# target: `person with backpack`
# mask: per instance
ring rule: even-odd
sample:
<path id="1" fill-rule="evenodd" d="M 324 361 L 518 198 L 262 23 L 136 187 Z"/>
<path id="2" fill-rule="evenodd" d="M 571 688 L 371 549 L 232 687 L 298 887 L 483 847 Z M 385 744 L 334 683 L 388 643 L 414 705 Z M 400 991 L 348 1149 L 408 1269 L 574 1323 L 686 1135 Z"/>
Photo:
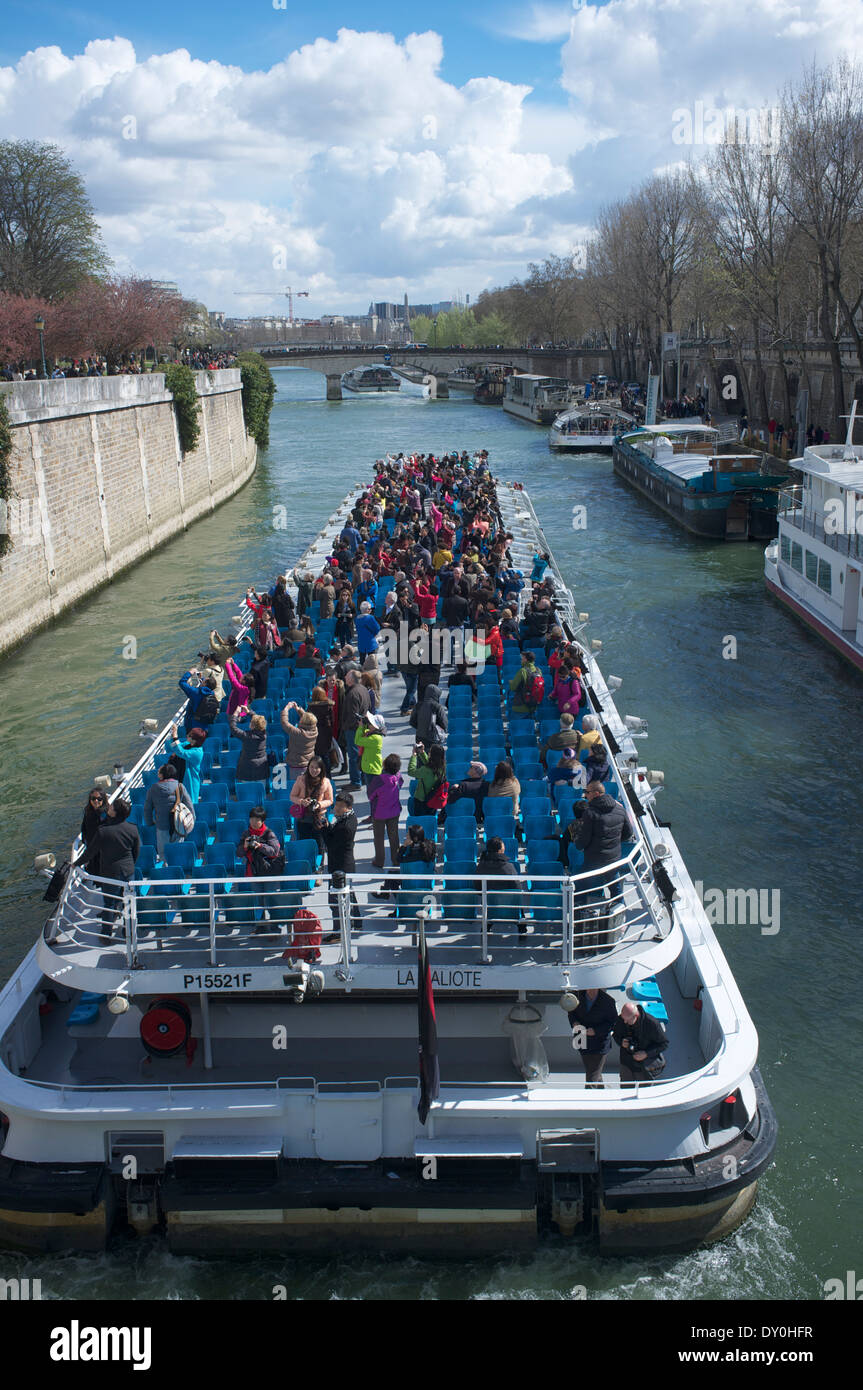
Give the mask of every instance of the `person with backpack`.
<path id="1" fill-rule="evenodd" d="M 188 718 L 198 727 L 208 727 L 212 725 L 219 711 L 219 698 L 217 692 L 217 680 L 212 676 L 203 676 L 198 669 L 194 668 L 183 675 L 178 683 L 188 700 Z"/>
<path id="2" fill-rule="evenodd" d="M 178 804 L 182 803 L 194 814 L 193 804 L 185 787 L 177 781 L 175 765 L 167 763 L 158 768 L 158 780 L 149 787 L 144 803 L 144 824 L 155 827 L 157 859 L 164 860 L 164 853 L 167 843 L 185 838 L 176 826 L 174 812 Z"/>
<path id="3" fill-rule="evenodd" d="M 523 651 L 522 656 L 522 664 L 520 669 L 508 684 L 515 697 L 512 706 L 512 712 L 516 714 L 533 714 L 542 700 L 544 693 L 544 680 L 535 663 L 535 654 L 531 651 Z"/>
<path id="4" fill-rule="evenodd" d="M 408 766 L 408 775 L 416 778 L 416 788 L 409 804 L 410 815 L 435 814 L 446 806 L 448 796 L 448 783 L 446 779 L 446 759 L 443 747 L 439 744 L 435 744 L 427 751 L 422 743 L 418 741 L 415 745 Z"/>
<path id="5" fill-rule="evenodd" d="M 440 686 L 434 683 L 426 685 L 421 703 L 416 708 L 416 718 L 417 742 L 428 748 L 441 742 L 448 729 L 448 716 L 442 702 Z"/>

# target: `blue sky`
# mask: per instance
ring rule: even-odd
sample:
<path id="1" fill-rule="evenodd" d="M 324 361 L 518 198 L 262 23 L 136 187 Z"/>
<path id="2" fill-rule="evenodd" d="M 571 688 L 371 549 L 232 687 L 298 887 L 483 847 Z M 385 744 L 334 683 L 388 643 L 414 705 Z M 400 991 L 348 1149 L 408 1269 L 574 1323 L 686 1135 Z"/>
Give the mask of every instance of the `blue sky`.
<path id="1" fill-rule="evenodd" d="M 84 178 L 117 270 L 177 281 L 184 293 L 228 313 L 280 310 L 285 300 L 244 297 L 236 291 L 289 284 L 311 291 L 305 313 L 365 312 L 370 300 L 433 301 L 506 283 L 549 254 L 566 255 L 583 245 L 603 204 L 626 195 L 654 171 L 705 158 L 708 148 L 678 144 L 674 131 L 680 109 L 763 106 L 811 60 L 863 54 L 863 5 L 857 0 L 693 0 L 585 0 L 575 8 L 549 0 L 526 3 L 346 4 L 227 0 L 65 5 L 48 0 L 6 5 L 0 32 L 0 130 L 4 137 L 57 141 Z"/>
<path id="2" fill-rule="evenodd" d="M 314 5 L 287 0 L 284 9 L 274 9 L 271 0 L 209 0 L 203 4 L 150 0 L 144 5 L 96 3 L 67 6 L 42 0 L 28 0 L 20 7 L 7 6 L 0 31 L 0 63 L 13 63 L 21 53 L 47 43 L 58 44 L 67 54 L 91 38 L 111 38 L 118 34 L 130 39 L 143 59 L 170 47 L 187 47 L 196 57 L 237 64 L 247 71 L 268 66 L 291 50 L 320 37 L 334 39 L 340 28 L 373 29 L 394 34 L 400 41 L 412 32 L 433 28 L 444 37 L 445 53 L 442 75 L 457 86 L 475 76 L 493 75 L 511 82 L 531 84 L 549 100 L 565 103 L 566 97 L 560 86 L 560 44 L 567 30 L 570 7 L 565 3 L 540 6 L 541 12 L 557 18 L 557 37 L 528 44 L 507 32 L 529 21 L 531 6 L 490 3 L 465 4 L 463 0 L 435 0 L 434 5 L 396 3 L 392 0 L 377 0 L 367 7 L 327 0 Z"/>

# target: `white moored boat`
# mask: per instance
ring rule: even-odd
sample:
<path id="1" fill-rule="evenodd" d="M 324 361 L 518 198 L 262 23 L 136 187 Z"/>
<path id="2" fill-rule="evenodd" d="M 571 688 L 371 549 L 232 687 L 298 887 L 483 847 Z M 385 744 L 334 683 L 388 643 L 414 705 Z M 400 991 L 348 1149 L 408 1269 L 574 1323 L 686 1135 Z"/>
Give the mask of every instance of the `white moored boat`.
<path id="1" fill-rule="evenodd" d="M 564 412 L 555 419 L 549 431 L 548 442 L 551 450 L 566 452 L 611 452 L 617 438 L 635 425 L 634 417 L 621 409 L 597 404 L 580 406 Z"/>
<path id="2" fill-rule="evenodd" d="M 852 443 L 857 403 L 853 401 L 845 443 L 810 446 L 790 465 L 803 474 L 803 484 L 779 491 L 778 536 L 765 550 L 765 580 L 771 593 L 853 665 L 863 671 L 863 446 Z"/>
<path id="3" fill-rule="evenodd" d="M 622 721 L 594 657 L 587 656 L 587 689 L 614 767 L 609 790 L 627 801 L 633 834 L 612 871 L 584 873 L 574 846 L 566 873 L 556 861 L 555 816 L 571 817 L 572 800 L 532 819 L 528 785 L 541 777 L 536 748 L 557 724 L 556 706 L 539 706 L 537 722 L 514 715 L 491 666 L 480 675 L 478 708 L 451 692 L 448 776 L 464 775 L 474 748 L 487 760 L 509 748 L 522 784 L 523 844 L 511 839 L 516 825 L 495 821 L 522 880 L 487 878 L 475 892 L 477 826 L 451 811 L 435 864 L 402 876 L 392 906 L 369 897 L 381 874 L 351 874 L 362 920 L 352 922 L 346 889 L 315 870 L 307 841 L 288 841 L 285 876 L 245 879 L 232 850 L 248 804 L 232 781 L 236 747 L 217 720 L 193 838 L 159 871 L 144 837 L 138 880 L 126 890 L 119 936 L 100 939 L 100 883 L 73 869 L 57 910 L 0 995 L 0 1241 L 31 1249 L 99 1250 L 116 1233 L 161 1234 L 173 1251 L 374 1247 L 475 1249 L 532 1245 L 547 1233 L 593 1238 L 606 1251 L 684 1248 L 728 1233 L 747 1215 L 775 1144 L 775 1121 L 757 1067 L 757 1033 L 670 831 L 656 817 L 654 788 L 628 722 Z M 662 1021 L 670 1039 L 660 1079 L 621 1085 L 617 1044 L 607 1058 L 603 1089 L 589 1089 L 567 1017 L 572 994 L 593 986 L 607 990 L 617 1005 L 635 999 Z M 436 1001 L 440 1088 L 423 1122 L 418 1114 L 416 932 L 424 919 Z M 499 521 L 513 533 L 512 559 L 520 569 L 549 548 L 524 491 L 498 484 Z M 288 937 L 300 903 L 319 915 L 326 938 L 317 964 L 299 961 Z M 389 728 L 386 747 L 406 759 L 415 735 L 399 712 L 400 682 L 384 680 L 382 709 Z M 301 559 L 302 568 L 321 569 L 361 490 L 354 492 Z M 139 807 L 162 753 L 168 725 L 119 789 Z M 308 690 L 307 675 L 277 661 L 271 679 L 276 707 Z M 584 625 L 552 560 L 559 613 L 572 634 Z M 253 788 L 252 799 L 266 794 L 267 824 L 285 833 L 275 793 Z M 368 863 L 370 829 L 361 823 L 356 860 Z M 506 644 L 504 677 L 519 666 L 518 649 Z M 323 621 L 316 632 L 322 647 L 331 629 Z"/>
<path id="4" fill-rule="evenodd" d="M 375 394 L 383 392 L 397 392 L 401 385 L 401 378 L 385 364 L 374 364 L 366 367 L 357 367 L 343 374 L 341 380 L 342 387 L 352 392 L 360 394 Z"/>
<path id="5" fill-rule="evenodd" d="M 515 373 L 506 378 L 502 403 L 504 411 L 537 424 L 550 424 L 571 402 L 573 390 L 572 384 L 567 379 L 524 373 Z"/>

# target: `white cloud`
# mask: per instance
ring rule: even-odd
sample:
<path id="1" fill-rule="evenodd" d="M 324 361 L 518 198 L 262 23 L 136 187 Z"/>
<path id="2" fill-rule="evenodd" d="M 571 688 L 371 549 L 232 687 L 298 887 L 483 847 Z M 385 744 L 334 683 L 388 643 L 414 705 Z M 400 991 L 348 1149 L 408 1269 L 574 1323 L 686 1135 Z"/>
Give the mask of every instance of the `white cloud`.
<path id="1" fill-rule="evenodd" d="M 531 89 L 489 77 L 474 78 L 459 88 L 441 79 L 442 41 L 436 33 L 413 34 L 400 43 L 388 34 L 344 30 L 334 40 L 318 39 L 257 73 L 195 58 L 182 48 L 139 61 L 130 42 L 120 37 L 88 44 L 84 53 L 69 57 L 55 47 L 40 48 L 0 72 L 0 120 L 7 138 L 51 139 L 63 145 L 84 177 L 111 254 L 122 268 L 177 280 L 185 292 L 217 307 L 240 312 L 270 308 L 264 298 L 243 300 L 234 290 L 275 288 L 287 282 L 327 295 L 309 302 L 309 312 L 362 307 L 388 284 L 419 299 L 487 278 L 491 253 L 505 279 L 539 251 L 536 208 L 573 188 L 565 157 L 547 154 L 536 116 L 526 143 L 524 107 Z"/>
<path id="2" fill-rule="evenodd" d="M 529 42 L 545 43 L 558 41 L 566 37 L 569 32 L 572 7 L 571 3 L 543 3 L 539 0 L 525 7 L 513 8 L 494 21 L 494 30 L 504 36 Z"/>
<path id="3" fill-rule="evenodd" d="M 863 7 L 858 0 L 736 0 L 726 0 L 720 5 L 701 3 L 685 6 L 678 0 L 610 0 L 606 5 L 584 4 L 572 13 L 570 35 L 562 50 L 562 83 L 571 96 L 574 110 L 606 138 L 610 132 L 636 142 L 648 165 L 661 162 L 658 156 L 680 153 L 671 142 L 673 111 L 702 102 L 705 107 L 759 108 L 775 104 L 781 87 L 814 59 L 824 64 L 844 53 L 863 56 Z"/>

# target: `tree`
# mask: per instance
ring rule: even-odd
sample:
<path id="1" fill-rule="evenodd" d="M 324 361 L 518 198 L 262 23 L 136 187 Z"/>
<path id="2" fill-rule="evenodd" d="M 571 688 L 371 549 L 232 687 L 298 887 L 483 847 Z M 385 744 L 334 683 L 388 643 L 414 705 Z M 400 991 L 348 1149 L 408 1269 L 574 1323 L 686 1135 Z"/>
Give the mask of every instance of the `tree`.
<path id="1" fill-rule="evenodd" d="M 81 177 L 58 146 L 31 141 L 0 141 L 0 289 L 11 294 L 42 297 L 51 301 L 72 292 L 85 278 L 107 273 L 109 264 Z"/>
<path id="2" fill-rule="evenodd" d="M 46 341 L 53 355 L 75 357 L 95 353 L 105 356 L 110 370 L 125 354 L 151 346 L 164 347 L 174 340 L 184 322 L 185 302 L 177 296 L 158 287 L 148 280 L 135 277 L 115 277 L 104 281 L 90 280 L 60 304 L 52 306 L 46 319 Z"/>
<path id="3" fill-rule="evenodd" d="M 858 360 L 863 369 L 863 337 L 857 321 L 863 293 L 860 286 L 859 257 L 855 256 L 857 273 L 849 276 L 849 242 L 859 243 L 860 220 L 863 215 L 863 69 L 844 58 L 821 70 L 813 63 L 798 86 L 786 86 L 782 104 L 782 152 L 787 168 L 781 191 L 787 211 L 802 238 L 807 241 L 818 280 L 820 332 L 828 347 L 832 369 L 834 411 L 836 418 L 844 414 L 844 387 L 839 325 L 853 338 Z"/>
<path id="4" fill-rule="evenodd" d="M 563 257 L 551 255 L 541 263 L 531 263 L 528 267 L 528 276 L 524 286 L 530 305 L 534 328 L 544 341 L 550 341 L 552 346 L 573 336 L 579 293 L 579 279 L 572 256 Z"/>

